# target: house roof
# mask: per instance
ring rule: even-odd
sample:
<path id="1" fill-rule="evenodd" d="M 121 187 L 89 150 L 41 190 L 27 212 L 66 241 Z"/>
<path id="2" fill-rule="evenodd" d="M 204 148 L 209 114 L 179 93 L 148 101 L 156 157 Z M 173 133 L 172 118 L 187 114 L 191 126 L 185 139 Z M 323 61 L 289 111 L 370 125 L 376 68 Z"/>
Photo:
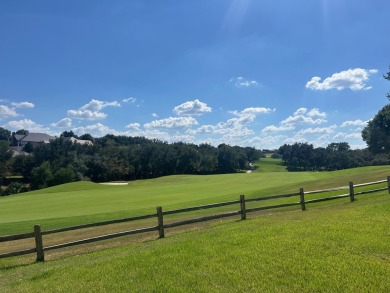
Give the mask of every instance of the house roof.
<path id="1" fill-rule="evenodd" d="M 42 142 L 49 143 L 51 139 L 52 140 L 56 138 L 54 137 L 44 133 L 28 133 L 27 135 L 15 134 L 14 136 L 17 141 L 24 142 L 35 142 L 37 143 Z"/>

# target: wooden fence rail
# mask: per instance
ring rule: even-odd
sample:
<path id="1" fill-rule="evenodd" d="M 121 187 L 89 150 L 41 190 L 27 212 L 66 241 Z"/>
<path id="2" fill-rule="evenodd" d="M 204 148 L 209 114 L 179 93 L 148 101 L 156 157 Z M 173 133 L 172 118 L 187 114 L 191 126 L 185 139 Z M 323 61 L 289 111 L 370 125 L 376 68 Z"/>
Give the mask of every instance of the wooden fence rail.
<path id="1" fill-rule="evenodd" d="M 36 261 L 44 261 L 44 252 L 46 251 L 84 244 L 130 235 L 145 233 L 154 231 L 158 231 L 160 239 L 165 237 L 165 229 L 207 221 L 240 215 L 242 220 L 246 219 L 247 213 L 265 210 L 289 207 L 300 205 L 303 212 L 306 210 L 306 204 L 316 203 L 350 197 L 351 202 L 355 201 L 355 196 L 387 190 L 390 195 L 390 175 L 387 180 L 383 180 L 355 185 L 351 182 L 346 186 L 322 190 L 306 191 L 302 188 L 298 192 L 294 193 L 256 198 L 245 199 L 245 195 L 241 195 L 239 200 L 230 201 L 179 209 L 167 211 L 163 211 L 162 207 L 157 207 L 155 214 L 132 217 L 100 222 L 42 231 L 40 225 L 34 225 L 34 232 L 14 235 L 0 236 L 0 242 L 14 241 L 31 238 L 35 238 L 35 248 L 11 252 L 0 254 L 0 258 L 36 253 Z M 44 247 L 42 236 L 57 233 L 68 231 L 113 224 L 141 220 L 151 218 L 157 218 L 157 226 L 147 227 L 133 230 L 118 232 L 70 242 L 54 245 Z M 233 205 L 239 205 L 240 209 L 236 211 L 227 212 L 165 224 L 164 223 L 164 216 L 194 211 Z M 297 202 L 250 208 L 246 208 L 246 203 L 256 202 L 268 200 L 272 200 L 284 198 L 296 197 L 299 196 L 299 201 Z M 345 194 L 328 196 L 323 198 L 305 199 L 305 195 L 311 195 L 321 193 L 338 191 L 349 189 L 349 193 Z M 355 192 L 355 188 L 385 183 L 387 181 L 387 187 L 378 188 L 374 189 Z"/>

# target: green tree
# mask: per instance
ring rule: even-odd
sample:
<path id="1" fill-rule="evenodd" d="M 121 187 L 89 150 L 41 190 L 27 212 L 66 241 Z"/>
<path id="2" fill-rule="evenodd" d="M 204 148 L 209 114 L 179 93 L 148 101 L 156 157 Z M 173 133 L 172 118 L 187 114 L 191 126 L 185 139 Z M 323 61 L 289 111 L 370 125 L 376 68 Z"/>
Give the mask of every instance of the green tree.
<path id="1" fill-rule="evenodd" d="M 381 109 L 362 131 L 362 138 L 367 144 L 370 151 L 375 154 L 382 153 L 390 153 L 390 104 L 387 104 Z"/>
<path id="2" fill-rule="evenodd" d="M 0 141 L 0 183 L 1 183 L 3 178 L 9 167 L 12 156 L 12 152 L 13 151 L 9 150 L 8 142 L 6 141 Z"/>
<path id="3" fill-rule="evenodd" d="M 31 172 L 31 188 L 34 189 L 40 189 L 48 187 L 50 182 L 53 178 L 53 176 L 49 162 L 45 161 L 47 162 L 44 162 L 38 167 L 33 168 Z"/>
<path id="4" fill-rule="evenodd" d="M 12 169 L 12 173 L 22 175 L 24 178 L 28 180 L 30 178 L 32 169 L 35 167 L 35 160 L 33 156 L 29 155 L 23 156 L 25 155 L 19 155 L 21 156 L 16 156 L 13 160 Z"/>
<path id="5" fill-rule="evenodd" d="M 11 137 L 11 132 L 8 130 L 1 127 L 0 128 L 0 141 L 9 141 Z"/>
<path id="6" fill-rule="evenodd" d="M 78 137 L 74 134 L 72 130 L 68 131 L 65 131 L 61 133 L 60 137 L 73 137 L 77 138 Z"/>
<path id="7" fill-rule="evenodd" d="M 72 182 L 76 181 L 76 174 L 74 170 L 70 168 L 61 167 L 63 168 L 58 169 L 55 173 L 52 180 L 51 179 L 50 185 L 57 185 Z"/>
<path id="8" fill-rule="evenodd" d="M 86 133 L 84 134 L 80 136 L 79 135 L 79 139 L 84 140 L 88 140 L 92 142 L 96 141 L 95 140 L 89 133 Z"/>
<path id="9" fill-rule="evenodd" d="M 22 129 L 20 129 L 16 131 L 16 134 L 25 135 L 29 134 L 28 133 L 28 130 Z"/>
<path id="10" fill-rule="evenodd" d="M 32 152 L 34 148 L 31 142 L 27 142 L 27 144 L 23 147 L 23 151 L 29 153 L 31 153 Z"/>

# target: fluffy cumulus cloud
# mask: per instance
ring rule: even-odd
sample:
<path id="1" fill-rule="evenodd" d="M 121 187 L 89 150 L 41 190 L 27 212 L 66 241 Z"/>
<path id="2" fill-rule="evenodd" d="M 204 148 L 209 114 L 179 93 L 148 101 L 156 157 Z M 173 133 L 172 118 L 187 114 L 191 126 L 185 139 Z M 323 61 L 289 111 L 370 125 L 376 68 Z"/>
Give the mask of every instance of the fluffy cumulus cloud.
<path id="1" fill-rule="evenodd" d="M 68 118 L 65 118 L 61 120 L 56 123 L 52 123 L 51 125 L 52 127 L 61 128 L 71 128 L 72 126 L 72 119 Z"/>
<path id="2" fill-rule="evenodd" d="M 72 129 L 76 134 L 81 135 L 87 133 L 88 133 L 95 137 L 100 137 L 109 134 L 119 135 L 122 134 L 118 132 L 114 129 L 112 129 L 105 125 L 100 123 L 96 123 L 96 124 L 78 127 Z"/>
<path id="3" fill-rule="evenodd" d="M 9 107 L 4 105 L 0 105 L 0 120 L 6 119 L 10 117 L 14 117 L 18 116 L 18 115 L 15 110 L 15 109 Z"/>
<path id="4" fill-rule="evenodd" d="M 33 103 L 29 102 L 23 102 L 15 103 L 17 102 L 13 102 L 10 104 L 16 108 L 34 108 L 35 105 Z"/>
<path id="5" fill-rule="evenodd" d="M 226 141 L 233 143 L 236 143 L 236 138 L 248 136 L 254 134 L 253 130 L 249 128 L 251 123 L 256 119 L 257 115 L 270 113 L 270 112 L 274 111 L 273 109 L 260 107 L 250 107 L 252 108 L 247 108 L 241 111 L 237 111 L 239 110 L 228 112 L 238 117 L 229 119 L 225 122 L 220 122 L 215 125 L 204 125 L 195 130 L 188 131 L 192 134 L 218 134 L 223 136 L 221 140 Z"/>
<path id="6" fill-rule="evenodd" d="M 262 129 L 261 133 L 270 133 L 277 132 L 290 131 L 295 129 L 296 128 L 292 125 L 283 125 L 277 126 L 271 125 Z"/>
<path id="7" fill-rule="evenodd" d="M 341 127 L 356 127 L 354 126 L 359 127 L 364 126 L 364 127 L 366 126 L 368 122 L 367 121 L 363 121 L 359 119 L 352 121 L 346 121 L 341 124 Z"/>
<path id="8" fill-rule="evenodd" d="M 193 100 L 195 101 L 188 101 L 180 105 L 176 106 L 173 110 L 173 112 L 179 116 L 194 116 L 201 115 L 205 113 L 212 112 L 212 108 L 208 106 L 207 105 L 207 104 L 202 102 L 197 99 Z"/>
<path id="9" fill-rule="evenodd" d="M 312 134 L 330 134 L 334 132 L 337 127 L 336 125 L 332 125 L 328 127 L 323 127 L 309 128 L 303 129 L 297 132 L 297 135 Z"/>
<path id="10" fill-rule="evenodd" d="M 125 128 L 132 130 L 139 130 L 141 125 L 140 123 L 131 123 L 127 125 L 126 126 Z"/>
<path id="11" fill-rule="evenodd" d="M 323 119 L 322 118 L 326 117 L 326 113 L 322 113 L 316 108 L 309 110 L 305 108 L 299 108 L 298 110 L 293 113 L 293 115 L 281 121 L 282 126 L 283 125 L 287 125 L 306 124 L 322 124 L 327 122 L 327 120 Z"/>
<path id="12" fill-rule="evenodd" d="M 102 112 L 86 110 L 68 110 L 67 112 L 68 116 L 77 119 L 83 119 L 92 120 L 105 119 L 107 116 L 108 115 Z"/>
<path id="13" fill-rule="evenodd" d="M 21 129 L 25 129 L 31 131 L 29 132 L 45 133 L 53 135 L 53 132 L 48 128 L 29 119 L 22 119 L 24 120 L 14 121 L 9 121 L 5 126 L 5 128 L 15 131 Z"/>
<path id="14" fill-rule="evenodd" d="M 361 139 L 362 137 L 362 136 L 361 132 L 345 133 L 347 132 L 339 132 L 335 135 L 334 135 L 333 139 L 345 140 L 352 139 Z"/>
<path id="15" fill-rule="evenodd" d="M 253 80 L 249 80 L 243 77 L 233 77 L 230 79 L 230 83 L 232 83 L 235 87 L 242 88 L 254 87 L 259 86 L 259 83 L 257 81 Z"/>
<path id="16" fill-rule="evenodd" d="M 251 108 L 247 108 L 241 111 L 236 111 L 230 112 L 238 116 L 255 115 L 261 114 L 265 114 L 270 113 L 275 111 L 275 109 L 266 108 L 262 107 L 249 107 Z"/>
<path id="17" fill-rule="evenodd" d="M 308 109 L 303 107 L 298 109 L 291 115 L 281 121 L 279 125 L 270 125 L 265 127 L 261 130 L 262 138 L 266 141 L 265 145 L 268 147 L 285 144 L 292 144 L 298 142 L 308 142 L 317 145 L 317 146 L 322 144 L 324 140 L 319 140 L 319 137 L 329 136 L 334 133 L 337 126 L 335 125 L 320 127 L 315 125 L 323 124 L 327 122 L 326 118 L 327 114 L 321 111 L 317 108 Z M 280 135 L 273 135 L 278 132 L 286 132 L 286 134 Z M 312 127 L 312 125 L 316 126 L 316 127 Z"/>
<path id="18" fill-rule="evenodd" d="M 100 111 L 107 107 L 119 107 L 121 106 L 119 102 L 115 101 L 111 102 L 106 102 L 93 99 L 90 102 L 76 110 L 68 110 L 67 113 L 69 117 L 77 119 L 96 120 L 101 119 L 105 119 L 108 115 Z"/>
<path id="19" fill-rule="evenodd" d="M 198 124 L 197 120 L 192 117 L 170 117 L 165 119 L 155 120 L 149 123 L 144 124 L 144 128 L 146 129 L 163 128 L 167 129 L 184 128 L 190 127 Z"/>
<path id="20" fill-rule="evenodd" d="M 93 99 L 90 102 L 80 108 L 80 110 L 84 111 L 85 110 L 95 111 L 99 111 L 107 107 L 111 106 L 116 107 L 120 107 L 120 103 L 119 103 L 116 101 L 110 102 L 106 102 Z"/>
<path id="21" fill-rule="evenodd" d="M 371 88 L 371 87 L 366 86 L 366 82 L 369 78 L 370 75 L 377 73 L 377 70 L 375 69 L 368 70 L 360 68 L 356 68 L 354 69 L 350 69 L 336 73 L 335 73 L 321 82 L 321 77 L 315 76 L 311 80 L 307 82 L 306 87 L 313 90 L 326 90 L 333 89 L 342 90 L 346 89 L 357 90 L 367 90 Z"/>

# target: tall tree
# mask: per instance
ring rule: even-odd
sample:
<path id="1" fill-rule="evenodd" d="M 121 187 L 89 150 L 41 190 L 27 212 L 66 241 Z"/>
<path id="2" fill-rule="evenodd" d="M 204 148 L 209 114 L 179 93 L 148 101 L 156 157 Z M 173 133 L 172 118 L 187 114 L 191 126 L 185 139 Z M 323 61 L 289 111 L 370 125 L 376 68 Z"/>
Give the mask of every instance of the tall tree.
<path id="1" fill-rule="evenodd" d="M 363 130 L 362 133 L 363 140 L 367 143 L 369 150 L 375 154 L 382 153 L 390 153 L 390 104 L 387 104 L 382 108 Z"/>
<path id="2" fill-rule="evenodd" d="M 9 150 L 8 142 L 6 141 L 0 141 L 0 183 L 2 182 L 2 178 L 4 177 L 6 172 L 7 172 L 11 158 L 12 158 L 12 152 L 13 151 Z"/>

